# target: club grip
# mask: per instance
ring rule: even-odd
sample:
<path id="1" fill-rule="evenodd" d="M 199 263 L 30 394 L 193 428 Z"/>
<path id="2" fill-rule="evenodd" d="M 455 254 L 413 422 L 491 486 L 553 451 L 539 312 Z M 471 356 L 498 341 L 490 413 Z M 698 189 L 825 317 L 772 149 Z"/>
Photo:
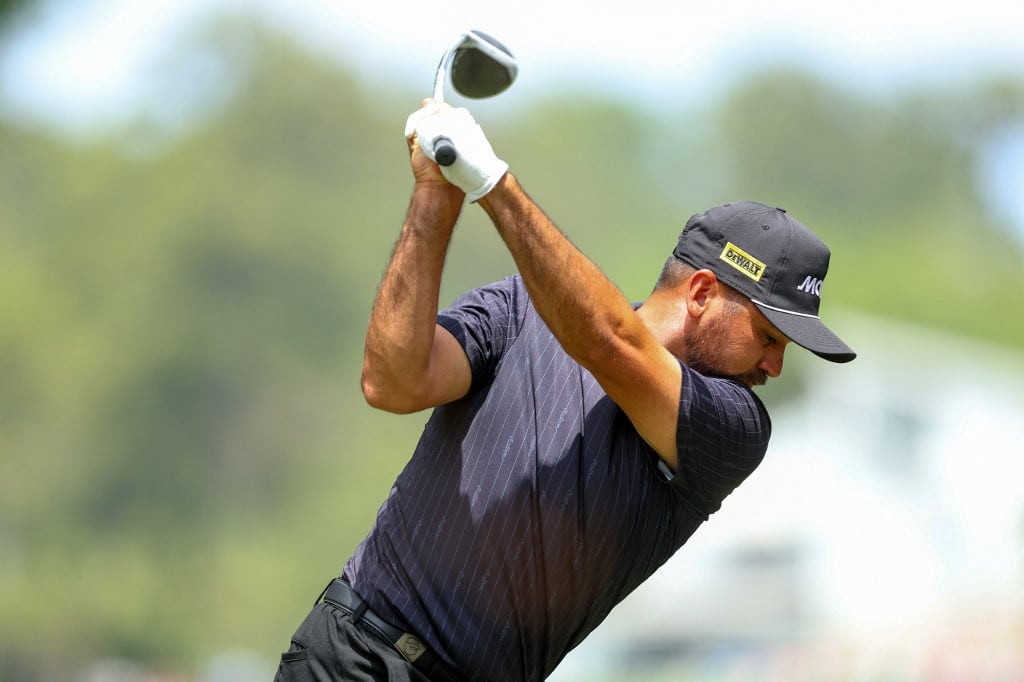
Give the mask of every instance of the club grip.
<path id="1" fill-rule="evenodd" d="M 440 165 L 445 167 L 450 166 L 455 162 L 457 155 L 455 148 L 450 139 L 444 136 L 439 136 L 433 142 L 434 154 L 436 162 Z"/>

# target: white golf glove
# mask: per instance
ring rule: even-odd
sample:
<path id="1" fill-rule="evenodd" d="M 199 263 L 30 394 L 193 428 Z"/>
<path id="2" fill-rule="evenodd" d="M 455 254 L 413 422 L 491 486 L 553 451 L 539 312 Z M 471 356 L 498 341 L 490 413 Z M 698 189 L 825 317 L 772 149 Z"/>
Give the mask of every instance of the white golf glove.
<path id="1" fill-rule="evenodd" d="M 450 140 L 458 155 L 455 161 L 451 166 L 440 166 L 441 172 L 448 181 L 463 190 L 471 202 L 477 201 L 491 191 L 508 170 L 508 164 L 497 157 L 481 128 L 466 108 L 454 108 L 434 102 L 410 115 L 406 123 L 405 134 L 407 138 L 415 134 L 424 153 L 432 160 L 436 161 L 434 144 L 441 136 Z"/>

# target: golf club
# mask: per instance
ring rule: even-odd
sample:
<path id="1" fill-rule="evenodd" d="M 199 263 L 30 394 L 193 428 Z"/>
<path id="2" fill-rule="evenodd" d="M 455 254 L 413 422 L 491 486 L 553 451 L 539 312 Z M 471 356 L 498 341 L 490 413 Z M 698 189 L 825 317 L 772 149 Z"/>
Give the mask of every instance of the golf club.
<path id="1" fill-rule="evenodd" d="M 516 77 L 518 70 L 514 56 L 503 44 L 482 31 L 472 30 L 463 35 L 459 41 L 445 53 L 441 60 L 435 77 L 433 99 L 438 102 L 444 102 L 444 83 L 450 70 L 451 83 L 456 92 L 466 97 L 477 99 L 495 96 L 508 88 Z M 434 152 L 437 163 L 444 166 L 451 166 L 457 158 L 457 152 L 449 139 L 442 136 L 433 141 Z"/>

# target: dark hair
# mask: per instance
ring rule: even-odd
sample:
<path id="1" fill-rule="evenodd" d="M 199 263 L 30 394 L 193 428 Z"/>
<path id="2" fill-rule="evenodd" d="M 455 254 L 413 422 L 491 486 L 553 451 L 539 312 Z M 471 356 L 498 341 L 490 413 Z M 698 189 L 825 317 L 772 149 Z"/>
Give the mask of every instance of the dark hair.
<path id="1" fill-rule="evenodd" d="M 664 264 L 656 283 L 655 290 L 661 289 L 667 287 L 673 287 L 679 284 L 688 278 L 698 270 L 671 254 Z"/>
<path id="2" fill-rule="evenodd" d="M 666 261 L 660 273 L 655 286 L 655 290 L 677 286 L 699 270 L 671 254 Z M 749 298 L 719 279 L 719 284 L 723 289 L 725 297 L 729 302 L 745 307 L 749 304 Z"/>

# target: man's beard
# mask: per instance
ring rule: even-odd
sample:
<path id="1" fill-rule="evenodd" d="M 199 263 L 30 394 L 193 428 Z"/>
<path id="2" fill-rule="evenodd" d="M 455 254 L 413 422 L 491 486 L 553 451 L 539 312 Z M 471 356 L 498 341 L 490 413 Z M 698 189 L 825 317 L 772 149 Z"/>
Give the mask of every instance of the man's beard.
<path id="1" fill-rule="evenodd" d="M 748 386 L 764 385 L 769 377 L 765 371 L 757 369 L 741 374 L 730 374 L 724 370 L 722 358 L 724 354 L 722 346 L 722 339 L 727 338 L 726 333 L 736 315 L 730 311 L 720 316 L 714 317 L 697 327 L 687 344 L 683 360 L 688 367 L 706 376 L 721 377 L 734 380 Z"/>

